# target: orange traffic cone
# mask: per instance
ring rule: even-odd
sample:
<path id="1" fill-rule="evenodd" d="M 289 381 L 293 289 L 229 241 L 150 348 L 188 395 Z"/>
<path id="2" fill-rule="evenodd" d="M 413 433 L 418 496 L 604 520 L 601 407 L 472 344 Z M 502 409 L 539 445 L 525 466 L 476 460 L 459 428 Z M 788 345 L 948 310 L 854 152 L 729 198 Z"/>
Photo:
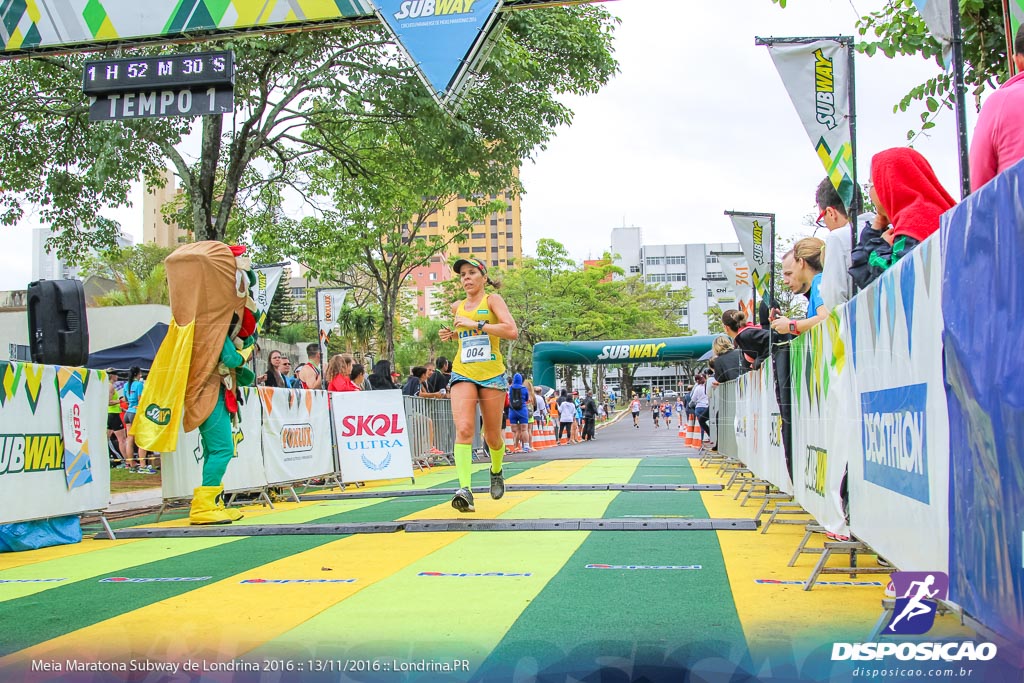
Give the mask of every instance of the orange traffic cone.
<path id="1" fill-rule="evenodd" d="M 686 445 L 691 448 L 700 449 L 699 433 L 695 418 L 694 416 L 688 416 L 688 435 Z"/>

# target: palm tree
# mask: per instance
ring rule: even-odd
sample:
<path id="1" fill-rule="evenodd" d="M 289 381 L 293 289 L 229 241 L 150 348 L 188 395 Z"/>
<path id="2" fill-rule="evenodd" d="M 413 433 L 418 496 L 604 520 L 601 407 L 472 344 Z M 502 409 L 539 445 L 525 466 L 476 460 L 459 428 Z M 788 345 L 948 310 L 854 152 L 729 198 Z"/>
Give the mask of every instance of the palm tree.
<path id="1" fill-rule="evenodd" d="M 144 279 L 140 279 L 133 271 L 127 271 L 124 278 L 117 281 L 118 289 L 96 298 L 97 306 L 119 306 L 153 304 L 169 305 L 169 292 L 163 264 L 157 264 Z"/>

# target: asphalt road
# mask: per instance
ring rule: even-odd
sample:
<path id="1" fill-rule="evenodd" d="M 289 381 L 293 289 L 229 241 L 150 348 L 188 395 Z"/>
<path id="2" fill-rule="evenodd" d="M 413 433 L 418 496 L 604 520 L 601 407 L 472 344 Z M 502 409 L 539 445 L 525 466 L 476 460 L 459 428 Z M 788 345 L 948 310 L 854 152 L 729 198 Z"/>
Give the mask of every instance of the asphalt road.
<path id="1" fill-rule="evenodd" d="M 640 414 L 638 428 L 634 427 L 631 415 L 628 413 L 616 422 L 597 429 L 595 441 L 541 450 L 531 456 L 513 455 L 513 459 L 540 459 L 544 460 L 580 458 L 659 457 L 676 456 L 686 454 L 695 454 L 696 450 L 686 448 L 678 434 L 677 417 L 673 415 L 671 428 L 665 428 L 664 417 L 660 421 L 660 427 L 655 430 L 650 408 L 644 408 Z"/>

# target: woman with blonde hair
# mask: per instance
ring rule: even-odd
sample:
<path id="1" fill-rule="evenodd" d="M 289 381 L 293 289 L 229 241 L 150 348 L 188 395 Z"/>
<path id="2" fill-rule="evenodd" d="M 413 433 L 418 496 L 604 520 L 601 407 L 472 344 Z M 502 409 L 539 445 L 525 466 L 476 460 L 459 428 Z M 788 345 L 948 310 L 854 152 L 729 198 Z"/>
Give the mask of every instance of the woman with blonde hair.
<path id="1" fill-rule="evenodd" d="M 474 512 L 475 508 L 471 485 L 472 461 L 472 445 L 478 405 L 483 419 L 483 433 L 491 458 L 490 494 L 492 499 L 500 499 L 506 493 L 502 465 L 505 453 L 505 445 L 501 422 L 508 384 L 505 366 L 500 347 L 500 339 L 514 340 L 518 338 L 518 328 L 501 295 L 487 293 L 486 285 L 496 289 L 500 286 L 487 276 L 487 266 L 475 257 L 455 260 L 453 271 L 457 273 L 466 296 L 463 301 L 452 304 L 452 327 L 443 327 L 438 334 L 442 341 L 459 341 L 459 352 L 453 364 L 450 386 L 450 395 L 456 434 L 454 450 L 459 485 L 451 504 L 458 512 Z"/>
<path id="2" fill-rule="evenodd" d="M 351 354 L 336 354 L 330 358 L 325 373 L 325 377 L 328 382 L 328 390 L 337 392 L 352 391 L 359 390 L 353 385 L 350 375 L 353 366 L 354 360 Z"/>
<path id="3" fill-rule="evenodd" d="M 780 334 L 800 334 L 827 318 L 828 312 L 820 293 L 820 289 L 825 252 L 825 243 L 820 239 L 813 237 L 807 237 L 796 242 L 791 250 L 782 259 L 784 283 L 795 293 L 807 295 L 809 301 L 805 318 L 798 321 L 792 320 L 784 316 L 777 317 L 771 324 L 773 329 Z"/>

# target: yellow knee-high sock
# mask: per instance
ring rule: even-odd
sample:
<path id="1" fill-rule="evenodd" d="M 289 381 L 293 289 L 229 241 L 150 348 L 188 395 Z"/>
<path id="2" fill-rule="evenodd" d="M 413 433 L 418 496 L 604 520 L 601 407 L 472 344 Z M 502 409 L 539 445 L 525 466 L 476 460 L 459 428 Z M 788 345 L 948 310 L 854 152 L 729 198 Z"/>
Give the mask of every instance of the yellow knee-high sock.
<path id="1" fill-rule="evenodd" d="M 491 458 L 491 473 L 497 473 L 501 471 L 506 448 L 504 443 L 502 443 L 498 450 L 489 447 L 489 451 Z"/>
<path id="2" fill-rule="evenodd" d="M 455 444 L 454 449 L 454 454 L 460 487 L 469 489 L 471 485 L 472 459 L 472 444 Z"/>

